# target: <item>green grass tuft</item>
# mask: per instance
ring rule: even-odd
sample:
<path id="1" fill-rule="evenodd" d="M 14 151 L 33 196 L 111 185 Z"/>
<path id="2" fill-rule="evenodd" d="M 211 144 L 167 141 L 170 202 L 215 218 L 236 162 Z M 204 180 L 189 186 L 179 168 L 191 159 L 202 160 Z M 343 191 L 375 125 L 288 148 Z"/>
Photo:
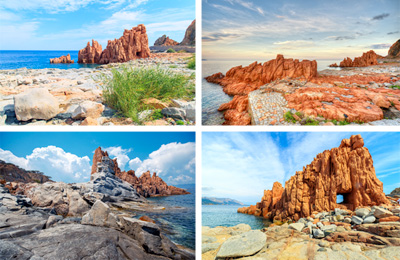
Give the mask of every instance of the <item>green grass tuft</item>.
<path id="1" fill-rule="evenodd" d="M 185 124 L 184 121 L 180 120 L 176 121 L 176 124 L 179 125 L 184 125 Z"/>
<path id="2" fill-rule="evenodd" d="M 162 101 L 167 101 L 173 98 L 190 99 L 194 98 L 194 83 L 189 80 L 192 78 L 181 74 L 174 73 L 168 69 L 164 69 L 157 67 L 138 68 L 123 66 L 118 69 L 111 69 L 111 76 L 103 74 L 102 77 L 104 83 L 103 90 L 103 96 L 106 104 L 117 111 L 122 115 L 130 118 L 135 122 L 140 123 L 138 119 L 138 113 L 144 110 L 153 109 L 143 103 L 143 99 L 151 98 L 155 98 Z"/>
<path id="3" fill-rule="evenodd" d="M 307 118 L 306 121 L 305 125 L 319 125 L 319 121 L 316 120 L 311 118 Z"/>
<path id="4" fill-rule="evenodd" d="M 152 114 L 151 116 L 152 120 L 162 119 L 164 116 L 161 112 L 161 109 L 155 109 Z"/>
<path id="5" fill-rule="evenodd" d="M 174 49 L 170 48 L 165 52 L 170 53 L 176 53 L 176 51 Z"/>
<path id="6" fill-rule="evenodd" d="M 189 60 L 188 64 L 187 65 L 188 68 L 191 69 L 195 70 L 196 68 L 196 60 L 195 55 L 194 55 L 190 57 Z"/>
<path id="7" fill-rule="evenodd" d="M 296 123 L 296 121 L 294 117 L 293 118 L 293 114 L 290 110 L 288 111 L 284 114 L 284 120 L 288 122 Z"/>

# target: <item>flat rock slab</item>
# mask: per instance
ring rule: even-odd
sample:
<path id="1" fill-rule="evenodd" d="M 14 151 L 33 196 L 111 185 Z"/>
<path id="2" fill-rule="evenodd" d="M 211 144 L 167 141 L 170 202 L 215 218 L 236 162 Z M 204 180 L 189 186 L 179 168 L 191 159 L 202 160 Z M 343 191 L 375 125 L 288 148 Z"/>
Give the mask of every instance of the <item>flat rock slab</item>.
<path id="1" fill-rule="evenodd" d="M 252 255 L 260 251 L 264 247 L 266 243 L 267 237 L 263 232 L 256 230 L 251 231 L 247 232 L 240 235 L 231 237 L 227 241 L 223 243 L 220 249 L 217 254 L 217 258 L 237 257 L 248 256 Z"/>

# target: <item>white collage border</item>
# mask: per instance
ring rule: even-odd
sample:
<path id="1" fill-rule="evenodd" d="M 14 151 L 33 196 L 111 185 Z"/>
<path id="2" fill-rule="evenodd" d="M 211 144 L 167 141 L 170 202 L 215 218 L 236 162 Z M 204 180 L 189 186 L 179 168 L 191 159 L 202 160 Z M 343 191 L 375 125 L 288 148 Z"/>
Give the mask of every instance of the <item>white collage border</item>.
<path id="1" fill-rule="evenodd" d="M 192 126 L 81 126 L 83 127 L 75 126 L 0 126 L 0 132 L 156 132 L 195 132 L 196 136 L 196 216 L 196 259 L 201 259 L 201 231 L 202 227 L 201 222 L 201 206 L 202 177 L 201 170 L 202 132 L 400 132 L 400 126 L 360 126 L 356 125 L 338 126 L 201 126 L 202 76 L 202 47 L 201 43 L 202 21 L 202 0 L 196 0 L 196 93 L 196 125 Z M 399 139 L 395 141 L 400 143 Z"/>

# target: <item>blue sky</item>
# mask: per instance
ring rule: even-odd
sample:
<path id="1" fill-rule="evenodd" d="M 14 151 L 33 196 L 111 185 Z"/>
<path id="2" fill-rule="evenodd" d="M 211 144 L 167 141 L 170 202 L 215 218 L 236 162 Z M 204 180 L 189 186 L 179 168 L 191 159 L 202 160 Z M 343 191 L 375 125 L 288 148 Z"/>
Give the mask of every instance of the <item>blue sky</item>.
<path id="1" fill-rule="evenodd" d="M 89 180 L 94 150 L 100 146 L 103 150 L 107 150 L 111 158 L 118 158 L 118 164 L 122 170 L 134 169 L 139 176 L 148 170 L 155 172 L 169 184 L 175 185 L 195 183 L 195 134 L 190 132 L 65 132 L 0 132 L 0 159 L 17 165 L 25 169 L 42 171 L 56 181 L 71 182 L 84 182 Z"/>
<path id="2" fill-rule="evenodd" d="M 108 40 L 121 37 L 124 30 L 142 24 L 146 26 L 149 39 L 149 46 L 153 45 L 155 40 L 164 34 L 177 41 L 182 41 L 186 29 L 195 18 L 195 0 L 113 0 L 4 0 L 0 0 L 0 46 L 0 50 L 78 50 L 84 48 L 90 39 L 95 39 L 105 48 Z"/>
<path id="3" fill-rule="evenodd" d="M 210 59 L 258 59 L 258 61 L 264 61 L 275 58 L 277 54 L 282 54 L 286 57 L 304 59 L 342 59 L 347 56 L 351 57 L 358 56 L 371 49 L 382 55 L 386 55 L 391 44 L 400 38 L 400 0 L 360 0 L 356 1 L 340 0 L 282 0 L 276 1 L 254 0 L 203 0 L 202 8 L 203 16 L 203 58 Z"/>
<path id="4" fill-rule="evenodd" d="M 341 132 L 227 132 L 203 132 L 202 137 L 202 196 L 209 196 L 235 199 L 248 204 L 254 204 L 260 201 L 265 189 L 271 189 L 274 182 L 278 181 L 283 184 L 298 171 L 302 170 L 304 166 L 310 164 L 317 154 L 340 145 L 342 139 L 347 138 L 354 134 L 361 134 L 364 140 L 364 146 L 368 148 L 372 156 L 377 177 L 383 182 L 385 193 L 389 193 L 395 188 L 400 186 L 400 142 L 400 132 L 361 132 L 357 133 Z"/>

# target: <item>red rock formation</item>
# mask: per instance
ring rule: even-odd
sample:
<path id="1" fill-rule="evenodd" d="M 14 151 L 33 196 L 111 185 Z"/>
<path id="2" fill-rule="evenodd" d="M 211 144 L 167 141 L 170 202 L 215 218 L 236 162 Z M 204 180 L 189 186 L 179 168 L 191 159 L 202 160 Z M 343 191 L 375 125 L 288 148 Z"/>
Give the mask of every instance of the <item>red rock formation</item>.
<path id="1" fill-rule="evenodd" d="M 109 40 L 106 49 L 102 51 L 102 47 L 96 41 L 92 40 L 92 47 L 88 42 L 88 45 L 83 49 L 79 51 L 78 58 L 78 63 L 93 63 L 104 64 L 118 62 L 124 62 L 135 59 L 141 58 L 145 58 L 150 57 L 150 50 L 148 46 L 148 39 L 145 26 L 141 24 L 136 27 L 134 27 L 130 30 L 125 30 L 122 37 L 118 38 L 120 39 Z"/>
<path id="2" fill-rule="evenodd" d="M 70 54 L 66 55 L 65 57 L 65 55 L 57 58 L 50 59 L 50 63 L 58 64 L 59 63 L 74 63 L 74 60 L 71 60 Z"/>
<path id="3" fill-rule="evenodd" d="M 164 35 L 160 37 L 155 41 L 154 46 L 172 46 L 179 45 L 179 43 L 171 39 L 165 35 Z"/>
<path id="4" fill-rule="evenodd" d="M 387 54 L 386 58 L 400 58 L 400 39 L 396 41 L 390 48 L 388 52 L 388 56 Z"/>
<path id="5" fill-rule="evenodd" d="M 225 122 L 222 124 L 227 125 L 250 125 L 251 123 L 251 118 L 248 112 L 248 96 L 246 95 L 244 96 L 236 95 L 230 102 L 223 104 L 219 107 L 218 111 L 225 111 L 224 116 Z"/>
<path id="6" fill-rule="evenodd" d="M 42 173 L 38 171 L 27 171 L 13 164 L 4 162 L 5 161 L 0 160 L 0 181 L 5 182 L 31 183 L 42 183 L 46 182 L 51 181 L 49 176 L 47 176 Z"/>
<path id="7" fill-rule="evenodd" d="M 343 139 L 339 147 L 324 151 L 316 156 L 312 163 L 303 168 L 303 171 L 299 171 L 286 182 L 284 191 L 279 183 L 274 184 L 272 191 L 264 191 L 264 195 L 261 201 L 254 206 L 238 209 L 238 213 L 245 213 L 260 216 L 271 219 L 282 220 L 292 219 L 296 221 L 300 218 L 309 216 L 315 212 L 329 211 L 339 208 L 354 210 L 358 207 L 363 206 L 370 206 L 390 203 L 385 196 L 383 189 L 383 185 L 376 176 L 372 158 L 368 150 L 365 146 L 361 135 L 354 135 L 349 139 Z M 344 201 L 341 205 L 336 203 L 337 195 L 343 195 Z"/>
<path id="8" fill-rule="evenodd" d="M 130 30 L 125 30 L 123 36 L 118 39 L 109 40 L 106 48 L 103 52 L 100 59 L 99 63 L 102 64 L 112 63 L 119 62 L 125 62 L 136 59 L 141 58 L 146 58 L 150 57 L 150 50 L 148 44 L 148 39 L 145 26 L 141 24 L 136 27 L 134 27 Z"/>
<path id="9" fill-rule="evenodd" d="M 182 41 L 179 45 L 184 46 L 195 46 L 196 34 L 196 30 L 195 21 L 197 20 L 193 20 L 192 22 L 187 29 L 185 33 L 184 39 Z"/>
<path id="10" fill-rule="evenodd" d="M 86 47 L 85 48 L 80 50 L 78 54 L 78 63 L 90 64 L 94 64 L 99 63 L 102 52 L 102 46 L 96 41 L 92 39 L 92 46 L 90 46 L 90 42 L 88 42 Z"/>
<path id="11" fill-rule="evenodd" d="M 136 176 L 134 171 L 130 170 L 127 172 L 121 170 L 118 165 L 117 158 L 113 158 L 113 167 L 115 175 L 122 180 L 127 182 L 131 184 L 137 191 L 141 195 L 145 197 L 156 196 L 163 196 L 176 195 L 191 194 L 184 189 L 183 189 L 168 185 L 159 177 L 154 172 L 151 177 L 149 171 L 143 174 L 139 177 Z M 93 161 L 91 174 L 94 174 L 97 170 L 97 163 L 100 162 L 103 156 L 109 156 L 107 152 L 101 150 L 101 147 L 98 147 L 95 151 L 93 158 Z"/>
<path id="12" fill-rule="evenodd" d="M 373 50 L 370 50 L 369 52 L 363 53 L 361 57 L 355 57 L 353 61 L 352 59 L 348 57 L 343 60 L 340 64 L 339 66 L 335 63 L 336 64 L 331 64 L 330 67 L 365 67 L 379 64 L 377 60 L 378 56 Z"/>
<path id="13" fill-rule="evenodd" d="M 385 88 L 373 89 L 365 89 L 357 87 L 305 87 L 297 89 L 292 93 L 284 96 L 288 102 L 287 106 L 303 112 L 307 115 L 311 115 L 315 116 L 320 115 L 327 119 L 341 121 L 345 119 L 350 122 L 358 121 L 359 122 L 369 122 L 383 119 L 383 110 L 380 108 L 388 108 L 392 105 L 400 110 L 400 90 L 384 89 Z"/>
<path id="14" fill-rule="evenodd" d="M 207 81 L 213 83 L 223 86 L 223 91 L 230 95 L 243 95 L 247 96 L 250 92 L 256 90 L 261 86 L 274 80 L 286 78 L 302 78 L 310 80 L 317 76 L 317 62 L 315 61 L 304 60 L 300 62 L 298 59 L 284 59 L 283 55 L 277 55 L 277 58 L 264 63 L 264 64 L 255 62 L 245 67 L 239 66 L 231 68 L 226 74 L 226 77 L 221 73 L 214 74 L 206 78 Z M 226 111 L 224 116 L 226 120 L 225 124 L 239 124 L 243 125 L 250 124 L 249 116 L 244 116 L 243 112 L 234 112 L 235 108 L 230 104 L 225 104 L 231 108 L 227 111 Z M 224 103 L 220 108 L 222 111 L 221 107 L 226 107 Z"/>
<path id="15" fill-rule="evenodd" d="M 131 184 L 137 191 L 141 195 L 145 197 L 158 196 L 180 195 L 187 194 L 191 194 L 183 189 L 168 185 L 159 177 L 155 173 L 151 176 L 149 171 L 144 173 L 139 177 L 136 176 L 134 171 L 132 170 L 126 172 L 121 172 L 115 175 L 125 181 Z"/>

